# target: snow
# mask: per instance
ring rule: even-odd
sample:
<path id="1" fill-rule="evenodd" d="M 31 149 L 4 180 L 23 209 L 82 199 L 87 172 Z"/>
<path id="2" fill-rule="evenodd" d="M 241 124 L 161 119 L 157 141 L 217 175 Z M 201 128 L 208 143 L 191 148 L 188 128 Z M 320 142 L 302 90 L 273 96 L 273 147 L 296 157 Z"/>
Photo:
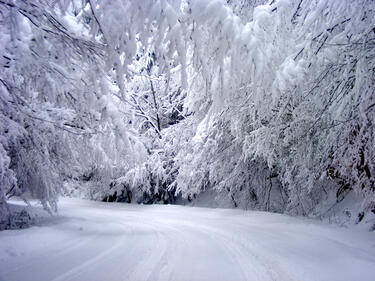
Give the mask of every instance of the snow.
<path id="1" fill-rule="evenodd" d="M 61 199 L 59 216 L 40 218 L 38 225 L 25 230 L 0 231 L 0 281 L 17 280 L 194 280 L 327 280 L 372 280 L 375 275 L 375 246 L 374 233 L 352 228 L 346 229 L 310 220 L 269 213 L 261 212 L 165 205 L 139 205 L 95 202 L 75 199 Z"/>

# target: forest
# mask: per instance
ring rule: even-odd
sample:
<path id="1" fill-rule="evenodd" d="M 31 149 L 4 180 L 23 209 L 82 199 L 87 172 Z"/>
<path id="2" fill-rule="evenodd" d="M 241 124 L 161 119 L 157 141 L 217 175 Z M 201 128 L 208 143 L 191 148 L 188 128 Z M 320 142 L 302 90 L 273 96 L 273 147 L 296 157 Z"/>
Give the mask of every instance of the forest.
<path id="1" fill-rule="evenodd" d="M 372 0 L 118 0 L 109 1 L 88 0 L 0 0 L 0 230 L 21 228 L 27 215 L 9 208 L 8 200 L 17 197 L 27 201 L 37 199 L 50 214 L 58 213 L 59 197 L 75 197 L 107 202 L 209 206 L 274 212 L 329 220 L 340 223 L 359 223 L 365 218 L 370 218 L 375 229 L 375 93 L 375 6 Z"/>

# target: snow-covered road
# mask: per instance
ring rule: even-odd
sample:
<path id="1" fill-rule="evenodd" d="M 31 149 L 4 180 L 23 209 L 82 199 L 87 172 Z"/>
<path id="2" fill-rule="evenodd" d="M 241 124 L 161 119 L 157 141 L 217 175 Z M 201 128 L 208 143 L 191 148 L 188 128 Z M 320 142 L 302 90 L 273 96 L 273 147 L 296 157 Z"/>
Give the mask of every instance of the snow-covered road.
<path id="1" fill-rule="evenodd" d="M 262 280 L 320 280 L 335 281 L 375 280 L 375 233 L 340 228 L 302 219 L 276 214 L 235 210 L 196 208 L 182 206 L 110 204 L 79 200 L 65 199 L 60 202 L 59 216 L 48 220 L 42 224 L 25 230 L 0 232 L 0 281 L 13 280 L 17 281 L 32 280 L 40 281 L 81 280 L 172 280 L 176 281 L 187 280 Z"/>

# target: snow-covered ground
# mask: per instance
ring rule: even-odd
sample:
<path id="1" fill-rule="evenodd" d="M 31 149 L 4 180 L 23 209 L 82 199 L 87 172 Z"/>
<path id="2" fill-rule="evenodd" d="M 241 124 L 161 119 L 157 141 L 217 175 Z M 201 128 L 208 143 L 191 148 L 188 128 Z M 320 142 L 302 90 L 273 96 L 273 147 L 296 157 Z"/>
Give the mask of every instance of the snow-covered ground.
<path id="1" fill-rule="evenodd" d="M 375 233 L 352 229 L 345 229 L 308 220 L 270 213 L 221 209 L 213 209 L 177 206 L 154 205 L 150 206 L 121 204 L 110 204 L 72 199 L 63 199 L 60 203 L 60 211 L 58 216 L 40 221 L 39 225 L 27 229 L 0 232 L 0 281 L 47 280 L 51 281 L 64 280 L 205 280 L 323 280 L 332 281 L 375 280 Z"/>

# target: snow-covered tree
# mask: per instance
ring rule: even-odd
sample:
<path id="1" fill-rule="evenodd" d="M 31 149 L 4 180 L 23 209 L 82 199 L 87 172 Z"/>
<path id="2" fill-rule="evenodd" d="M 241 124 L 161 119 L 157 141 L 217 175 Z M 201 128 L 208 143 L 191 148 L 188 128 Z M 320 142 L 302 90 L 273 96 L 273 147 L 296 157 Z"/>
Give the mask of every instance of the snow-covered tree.
<path id="1" fill-rule="evenodd" d="M 2 1 L 0 5 L 1 11 L 2 58 L 1 87 L 2 115 L 1 130 L 2 144 L 1 165 L 2 169 L 1 186 L 1 208 L 6 210 L 4 201 L 6 197 L 28 193 L 33 197 L 39 199 L 47 210 L 55 212 L 57 198 L 63 191 L 63 182 L 67 180 L 95 172 L 95 176 L 104 185 L 114 173 L 128 169 L 137 161 L 133 156 L 131 138 L 126 132 L 124 116 L 120 113 L 121 105 L 117 105 L 116 88 L 110 79 L 111 75 L 105 69 L 106 44 L 103 39 L 90 34 L 91 28 L 87 25 L 92 19 L 83 2 L 64 2 L 51 3 L 47 1 Z M 9 220 L 9 215 L 5 210 L 2 214 L 2 228 Z M 124 164 L 123 159 L 130 154 L 129 161 Z"/>
<path id="2" fill-rule="evenodd" d="M 80 1 L 35 1 L 0 1 L 1 17 L 1 119 L 1 180 L 0 205 L 4 214 L 8 214 L 4 198 L 27 191 L 41 200 L 47 209 L 55 209 L 57 195 L 73 182 L 87 182 L 84 193 L 92 199 L 149 202 L 173 202 L 177 195 L 193 200 L 203 192 L 214 191 L 223 204 L 308 215 L 323 215 L 333 211 L 347 196 L 355 195 L 362 206 L 353 211 L 361 213 L 374 210 L 374 151 L 373 147 L 375 22 L 372 1 L 278 0 L 267 1 L 215 0 Z"/>

